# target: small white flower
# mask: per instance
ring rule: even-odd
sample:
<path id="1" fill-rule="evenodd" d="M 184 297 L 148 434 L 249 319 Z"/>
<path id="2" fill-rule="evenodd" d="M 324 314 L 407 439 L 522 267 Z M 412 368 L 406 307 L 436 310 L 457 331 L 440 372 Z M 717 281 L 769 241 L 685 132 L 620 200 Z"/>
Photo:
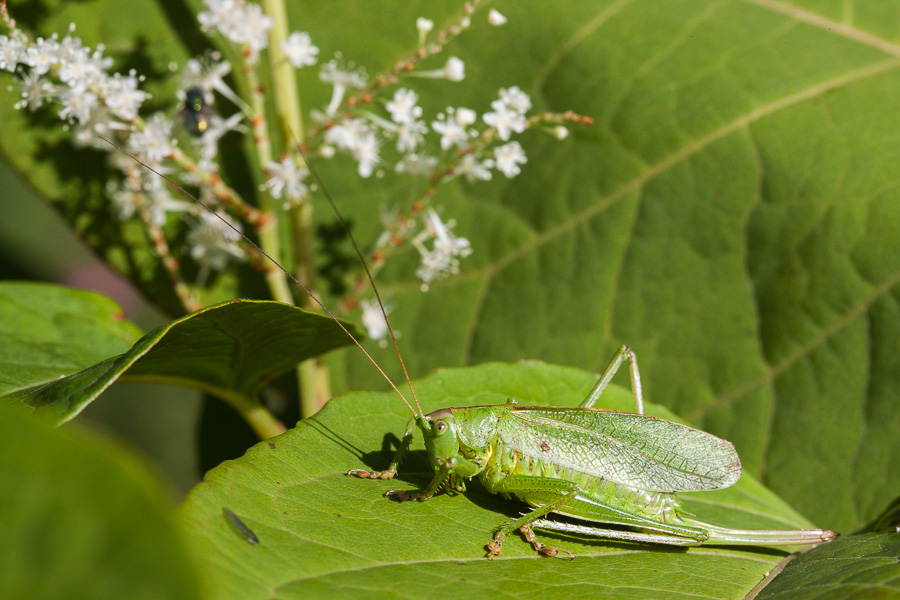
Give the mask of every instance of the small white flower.
<path id="1" fill-rule="evenodd" d="M 130 152 L 140 157 L 152 166 L 160 165 L 164 159 L 170 156 L 173 151 L 173 143 L 171 137 L 172 120 L 165 115 L 158 112 L 146 121 L 143 130 L 134 132 L 129 136 L 128 147 Z"/>
<path id="2" fill-rule="evenodd" d="M 569 131 L 565 126 L 559 125 L 553 128 L 553 134 L 558 140 L 562 140 L 568 138 Z"/>
<path id="3" fill-rule="evenodd" d="M 120 186 L 118 182 L 112 180 L 107 182 L 106 186 L 108 195 L 112 201 L 117 218 L 121 221 L 125 221 L 133 217 L 136 211 L 147 202 L 145 197 L 141 192 L 134 190 L 131 186 L 123 185 Z"/>
<path id="4" fill-rule="evenodd" d="M 428 33 L 433 29 L 434 25 L 434 21 L 421 17 L 416 19 L 416 27 L 418 31 L 419 35 L 419 45 L 422 46 Z"/>
<path id="5" fill-rule="evenodd" d="M 468 139 L 473 136 L 473 132 L 468 131 L 467 127 L 476 121 L 476 113 L 470 109 L 464 108 L 456 108 L 449 107 L 446 109 L 447 115 L 439 115 L 437 121 L 432 122 L 432 129 L 442 136 L 440 144 L 442 149 L 446 150 L 454 146 L 464 149 L 468 147 Z"/>
<path id="6" fill-rule="evenodd" d="M 66 88 L 61 94 L 59 100 L 63 106 L 58 115 L 60 119 L 71 122 L 77 121 L 81 123 L 86 123 L 90 121 L 93 110 L 97 108 L 98 104 L 98 99 L 96 94 L 85 89 L 77 88 Z"/>
<path id="7" fill-rule="evenodd" d="M 310 35 L 305 32 L 294 32 L 289 35 L 287 39 L 280 42 L 280 47 L 284 52 L 288 60 L 294 68 L 300 68 L 315 65 L 318 59 L 319 48 L 312 44 Z"/>
<path id="8" fill-rule="evenodd" d="M 25 55 L 25 46 L 22 41 L 4 36 L 0 36 L 0 68 L 14 73 L 19 62 L 23 62 Z"/>
<path id="9" fill-rule="evenodd" d="M 428 18 L 419 17 L 416 21 L 416 27 L 419 32 L 423 34 L 427 34 L 432 30 L 434 26 L 434 22 Z"/>
<path id="10" fill-rule="evenodd" d="M 370 125 L 363 119 L 348 119 L 332 127 L 326 132 L 325 139 L 327 143 L 333 144 L 342 149 L 349 150 L 353 150 L 360 144 L 363 137 L 370 132 Z"/>
<path id="11" fill-rule="evenodd" d="M 378 342 L 380 347 L 386 347 L 387 343 L 386 339 L 388 332 L 387 323 L 379 305 L 375 301 L 363 300 L 360 303 L 362 311 L 361 321 L 367 332 L 370 339 Z M 391 307 L 386 305 L 385 308 L 385 313 L 391 313 Z"/>
<path id="12" fill-rule="evenodd" d="M 89 51 L 87 48 L 77 48 L 68 53 L 70 55 L 62 63 L 58 73 L 59 80 L 73 87 L 86 87 L 90 82 L 90 77 L 94 72 L 94 66 L 90 58 Z"/>
<path id="13" fill-rule="evenodd" d="M 455 256 L 467 257 L 472 252 L 470 242 L 465 238 L 459 238 L 453 235 L 450 230 L 456 223 L 452 220 L 448 221 L 446 224 L 442 222 L 436 211 L 430 209 L 425 211 L 425 219 L 426 225 L 429 231 L 435 238 L 434 245 L 435 249 L 449 254 Z"/>
<path id="14" fill-rule="evenodd" d="M 52 83 L 33 71 L 24 70 L 20 74 L 19 86 L 21 93 L 21 99 L 13 106 L 17 109 L 21 109 L 26 107 L 33 112 L 43 105 L 45 102 L 50 100 L 55 92 L 55 87 Z"/>
<path id="15" fill-rule="evenodd" d="M 434 168 L 438 162 L 438 158 L 425 155 L 417 154 L 406 154 L 395 166 L 395 172 L 417 176 L 426 176 L 431 175 Z"/>
<path id="16" fill-rule="evenodd" d="M 23 62 L 33 68 L 36 73 L 41 74 L 47 73 L 52 67 L 60 62 L 60 47 L 59 42 L 55 39 L 50 39 L 38 38 L 35 43 L 27 48 L 25 54 Z"/>
<path id="17" fill-rule="evenodd" d="M 319 75 L 319 79 L 324 83 L 331 83 L 334 87 L 332 97 L 326 110 L 327 115 L 334 115 L 340 105 L 347 90 L 351 88 L 361 88 L 365 86 L 367 81 L 367 75 L 361 70 L 350 70 L 339 68 L 338 64 L 336 60 L 332 60 L 322 66 Z"/>
<path id="18" fill-rule="evenodd" d="M 511 137 L 512 132 L 521 133 L 527 126 L 527 121 L 523 115 L 496 101 L 491 105 L 495 108 L 494 112 L 485 113 L 482 118 L 486 124 L 496 129 L 497 133 L 501 140 L 506 141 Z"/>
<path id="19" fill-rule="evenodd" d="M 167 185 L 159 178 L 154 175 L 145 186 L 147 196 L 149 200 L 149 207 L 145 207 L 149 212 L 150 217 L 154 223 L 161 226 L 165 224 L 168 212 L 186 212 L 190 211 L 195 207 L 192 203 L 183 201 L 174 197 L 171 192 L 171 187 Z M 162 174 L 168 171 L 163 169 Z"/>
<path id="20" fill-rule="evenodd" d="M 237 243 L 241 236 L 216 216 L 207 212 L 203 212 L 191 231 L 187 234 L 187 242 L 191 249 L 191 255 L 205 271 L 211 270 L 220 271 L 226 267 L 229 260 L 234 259 L 243 260 L 244 252 Z M 235 222 L 225 213 L 220 211 L 216 213 L 240 231 L 240 224 Z M 201 272 L 201 279 L 205 277 L 205 272 Z"/>
<path id="21" fill-rule="evenodd" d="M 117 74 L 109 81 L 109 90 L 105 98 L 106 105 L 118 116 L 124 120 L 130 121 L 136 118 L 141 104 L 151 95 L 137 88 L 138 80 L 133 69 L 128 76 L 124 77 Z"/>
<path id="22" fill-rule="evenodd" d="M 530 97 L 517 86 L 507 88 L 500 88 L 499 93 L 500 98 L 499 102 L 517 112 L 524 115 L 532 106 Z M 498 101 L 493 101 L 492 107 L 497 108 Z"/>
<path id="23" fill-rule="evenodd" d="M 450 57 L 447 62 L 444 68 L 445 77 L 450 81 L 457 82 L 463 80 L 465 76 L 465 65 L 463 61 L 456 57 Z"/>
<path id="24" fill-rule="evenodd" d="M 499 147 L 494 150 L 494 155 L 496 162 L 496 168 L 509 178 L 513 178 L 521 172 L 519 165 L 528 162 L 523 149 L 517 141 L 513 141 Z"/>
<path id="25" fill-rule="evenodd" d="M 406 76 L 435 79 L 446 79 L 450 81 L 457 82 L 465 79 L 465 63 L 457 57 L 450 57 L 444 67 L 436 70 L 420 71 L 412 71 Z"/>
<path id="26" fill-rule="evenodd" d="M 493 177 L 490 169 L 494 167 L 494 161 L 490 159 L 479 160 L 474 154 L 465 154 L 456 170 L 458 174 L 463 175 L 467 181 L 471 183 L 477 180 L 489 180 Z"/>
<path id="27" fill-rule="evenodd" d="M 507 18 L 495 9 L 490 9 L 488 16 L 488 23 L 493 26 L 502 26 L 507 22 Z"/>
<path id="28" fill-rule="evenodd" d="M 254 62 L 258 52 L 266 48 L 268 44 L 268 32 L 273 24 L 273 19 L 264 13 L 261 6 L 257 4 L 249 3 L 244 5 L 240 22 L 229 39 L 238 43 L 246 44 L 250 49 L 251 53 L 250 62 Z"/>
<path id="29" fill-rule="evenodd" d="M 309 173 L 307 169 L 298 167 L 295 161 L 289 157 L 284 157 L 278 162 L 268 162 L 265 168 L 270 177 L 264 184 L 273 198 L 279 199 L 286 195 L 289 202 L 299 200 L 308 194 L 308 188 L 304 182 Z"/>
<path id="30" fill-rule="evenodd" d="M 395 123 L 402 124 L 410 123 L 422 116 L 422 108 L 417 106 L 418 96 L 413 90 L 402 88 L 396 90 L 392 99 L 386 103 L 386 108 L 391 115 L 391 118 Z"/>
<path id="31" fill-rule="evenodd" d="M 428 130 L 427 125 L 422 121 L 413 121 L 408 123 L 399 125 L 396 132 L 397 138 L 397 142 L 396 146 L 399 152 L 408 153 L 415 151 L 424 141 L 424 137 Z"/>
<path id="32" fill-rule="evenodd" d="M 455 122 L 464 127 L 474 124 L 477 120 L 477 114 L 474 110 L 462 107 L 456 109 L 455 114 Z"/>
<path id="33" fill-rule="evenodd" d="M 354 158 L 358 161 L 358 172 L 361 177 L 368 178 L 372 174 L 375 165 L 379 164 L 381 161 L 379 154 L 379 143 L 374 133 L 370 132 L 360 139 L 353 151 Z"/>
<path id="34" fill-rule="evenodd" d="M 73 144 L 77 147 L 90 147 L 108 152 L 110 146 L 99 137 L 111 138 L 117 132 L 125 130 L 122 124 L 106 107 L 99 105 L 92 113 L 89 123 L 76 123 L 72 129 L 73 137 Z"/>
<path id="35" fill-rule="evenodd" d="M 232 28 L 236 13 L 238 13 L 239 7 L 235 0 L 203 0 L 208 10 L 202 11 L 198 14 L 198 20 L 204 30 L 217 29 L 224 34 Z"/>
<path id="36" fill-rule="evenodd" d="M 251 63 L 255 62 L 259 51 L 266 48 L 268 43 L 267 33 L 273 24 L 273 20 L 263 12 L 260 5 L 236 0 L 203 0 L 208 10 L 198 13 L 198 19 L 203 29 L 207 30 L 215 28 L 230 41 L 236 44 L 245 45 L 250 51 L 248 59 Z"/>
<path id="37" fill-rule="evenodd" d="M 413 238 L 412 242 L 420 254 L 421 263 L 415 273 L 423 282 L 422 290 L 427 290 L 430 282 L 440 277 L 458 273 L 459 269 L 459 259 L 470 255 L 472 251 L 470 242 L 465 238 L 454 236 L 450 230 L 454 225 L 453 220 L 443 223 L 434 210 L 428 209 L 423 216 L 425 228 L 422 232 Z M 434 245 L 432 249 L 428 249 L 425 245 L 425 241 L 430 238 L 434 238 Z"/>

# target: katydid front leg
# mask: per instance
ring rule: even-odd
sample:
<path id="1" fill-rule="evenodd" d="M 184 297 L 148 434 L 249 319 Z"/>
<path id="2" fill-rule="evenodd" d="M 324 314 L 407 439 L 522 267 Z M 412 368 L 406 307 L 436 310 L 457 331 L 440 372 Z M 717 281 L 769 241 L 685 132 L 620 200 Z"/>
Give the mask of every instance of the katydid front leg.
<path id="1" fill-rule="evenodd" d="M 378 472 L 378 471 L 373 472 L 363 469 L 352 469 L 347 472 L 347 476 L 356 476 L 360 478 L 387 480 L 396 477 L 398 466 L 407 450 L 411 445 L 416 427 L 416 419 L 414 416 L 409 422 L 398 449 L 395 454 L 387 470 Z"/>
<path id="2" fill-rule="evenodd" d="M 396 490 L 392 489 L 385 492 L 385 497 L 393 498 L 399 501 L 412 501 L 410 500 L 424 501 L 431 498 L 441 487 L 452 473 L 456 466 L 457 462 L 455 458 L 451 458 L 445 460 L 440 466 L 428 486 L 421 490 Z"/>

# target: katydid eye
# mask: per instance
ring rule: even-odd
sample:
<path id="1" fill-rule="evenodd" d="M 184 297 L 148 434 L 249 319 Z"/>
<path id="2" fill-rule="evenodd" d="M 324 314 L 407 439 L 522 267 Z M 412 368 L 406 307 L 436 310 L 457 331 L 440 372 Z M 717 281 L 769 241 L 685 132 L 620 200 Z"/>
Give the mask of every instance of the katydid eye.
<path id="1" fill-rule="evenodd" d="M 446 422 L 442 420 L 439 420 L 434 423 L 434 430 L 437 435 L 441 435 L 447 430 L 448 426 Z"/>

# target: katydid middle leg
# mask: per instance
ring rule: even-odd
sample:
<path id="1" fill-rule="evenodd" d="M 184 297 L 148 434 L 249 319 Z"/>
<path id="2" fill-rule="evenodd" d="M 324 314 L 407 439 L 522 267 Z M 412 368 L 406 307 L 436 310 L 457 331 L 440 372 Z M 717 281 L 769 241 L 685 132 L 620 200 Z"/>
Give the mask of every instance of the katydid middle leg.
<path id="1" fill-rule="evenodd" d="M 560 552 L 567 553 L 571 559 L 574 555 L 569 551 L 544 545 L 538 542 L 530 526 L 533 521 L 561 508 L 575 499 L 580 488 L 573 482 L 554 478 L 522 475 L 500 476 L 483 482 L 488 491 L 495 494 L 515 495 L 519 496 L 539 492 L 557 496 L 554 500 L 532 510 L 521 517 L 505 524 L 495 532 L 493 539 L 487 546 L 489 559 L 501 554 L 503 542 L 507 535 L 518 529 L 524 534 L 535 550 L 548 556 L 555 556 Z"/>

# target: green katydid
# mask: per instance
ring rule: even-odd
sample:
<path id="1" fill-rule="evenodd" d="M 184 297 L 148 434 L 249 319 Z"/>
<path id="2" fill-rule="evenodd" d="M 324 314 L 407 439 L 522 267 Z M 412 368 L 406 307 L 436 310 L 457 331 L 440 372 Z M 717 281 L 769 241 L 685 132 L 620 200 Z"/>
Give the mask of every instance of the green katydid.
<path id="1" fill-rule="evenodd" d="M 586 399 L 576 408 L 506 405 L 438 409 L 428 415 L 414 412 L 388 470 L 380 472 L 352 469 L 347 474 L 370 479 L 393 479 L 417 428 L 422 431 L 428 456 L 436 474 L 424 489 L 416 491 L 389 490 L 385 495 L 400 500 L 426 500 L 445 487 L 465 491 L 464 479 L 478 478 L 488 492 L 516 498 L 533 507 L 530 512 L 501 526 L 487 545 L 488 558 L 501 554 L 503 540 L 518 528 L 537 551 L 548 556 L 572 552 L 539 543 L 532 529 L 539 528 L 608 539 L 685 546 L 709 543 L 735 545 L 807 545 L 834 539 L 838 534 L 822 529 L 780 530 L 736 530 L 702 522 L 684 513 L 675 492 L 710 490 L 727 487 L 737 482 L 741 474 L 741 462 L 732 444 L 708 433 L 664 419 L 644 415 L 641 382 L 635 354 L 623 345 Z M 629 362 L 636 413 L 628 413 L 593 408 L 595 404 L 625 359 Z M 584 525 L 544 518 L 552 512 L 592 524 Z M 596 525 L 626 527 L 612 529 Z"/>
<path id="2" fill-rule="evenodd" d="M 346 330 L 334 314 L 295 277 L 234 226 L 180 186 L 108 140 L 104 140 L 177 187 L 218 218 L 284 272 L 334 320 L 370 360 L 413 413 L 397 451 L 386 471 L 377 472 L 351 468 L 347 475 L 371 479 L 392 479 L 418 428 L 422 433 L 435 475 L 425 488 L 417 491 L 389 490 L 385 495 L 400 500 L 426 500 L 442 489 L 465 490 L 465 480 L 478 477 L 488 492 L 516 498 L 531 506 L 533 510 L 501 526 L 487 545 L 488 557 L 500 556 L 504 539 L 518 529 L 538 552 L 552 557 L 561 552 L 573 557 L 572 552 L 539 543 L 533 529 L 538 528 L 614 540 L 694 547 L 706 543 L 737 545 L 809 545 L 833 539 L 839 534 L 821 529 L 777 530 L 737 530 L 699 521 L 683 511 L 676 492 L 720 489 L 736 483 L 741 474 L 740 459 L 731 443 L 694 428 L 644 414 L 640 375 L 634 352 L 623 345 L 585 400 L 576 408 L 517 405 L 515 401 L 503 405 L 444 408 L 425 415 L 421 410 L 380 296 L 360 250 L 315 169 L 306 162 L 354 246 L 370 280 L 416 407 L 415 409 L 356 338 Z M 593 408 L 625 359 L 629 363 L 636 413 L 629 413 Z M 546 519 L 551 512 L 587 523 L 582 524 Z"/>

